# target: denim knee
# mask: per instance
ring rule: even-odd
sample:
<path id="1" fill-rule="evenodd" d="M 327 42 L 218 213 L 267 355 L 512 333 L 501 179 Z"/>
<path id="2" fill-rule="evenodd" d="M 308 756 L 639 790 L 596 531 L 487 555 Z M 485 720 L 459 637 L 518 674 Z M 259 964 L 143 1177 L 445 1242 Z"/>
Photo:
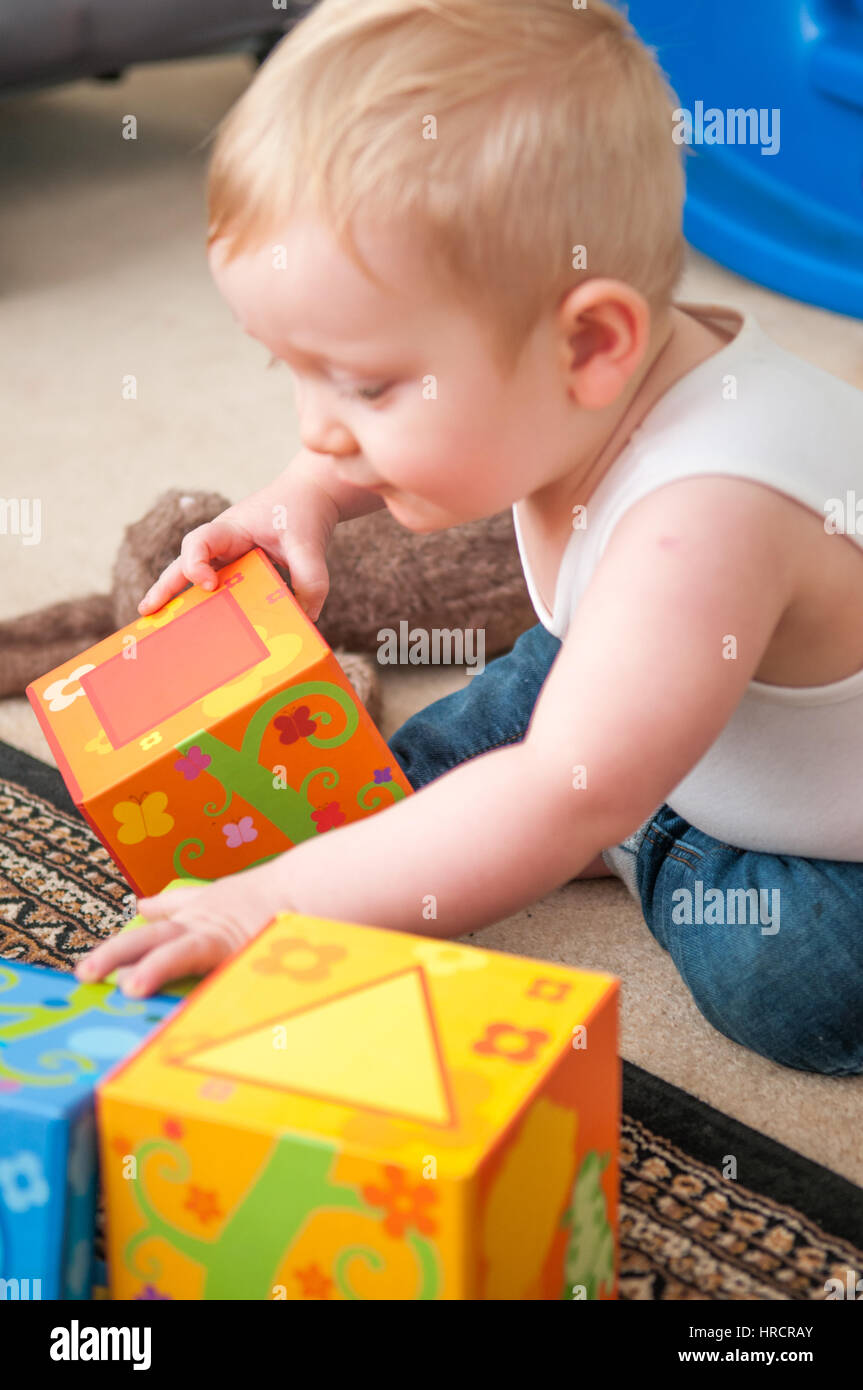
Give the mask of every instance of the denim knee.
<path id="1" fill-rule="evenodd" d="M 439 699 L 407 719 L 387 742 L 389 747 L 415 791 L 461 763 L 491 750 L 520 742 L 524 737 L 541 688 L 562 643 L 538 623 L 518 637 L 511 651 L 490 661 L 483 671 L 471 677 L 468 685 Z"/>
<path id="2" fill-rule="evenodd" d="M 863 1073 L 863 1001 L 859 989 L 839 996 L 827 1014 L 796 1007 L 792 996 L 779 989 L 767 1004 L 763 983 L 728 977 L 715 969 L 715 960 L 703 959 L 696 970 L 687 967 L 685 954 L 673 942 L 671 954 L 700 1012 L 722 1034 L 742 1046 L 781 1065 L 794 1069 L 839 1076 Z M 805 991 L 807 980 L 799 979 L 798 988 Z"/>
<path id="3" fill-rule="evenodd" d="M 748 852 L 715 841 L 685 825 L 679 837 L 654 826 L 645 844 L 639 878 L 647 887 L 645 917 L 656 939 L 669 951 L 701 1014 L 726 1037 L 775 1062 L 795 1069 L 839 1076 L 863 1073 L 863 865 Z M 742 906 L 747 894 L 756 910 L 741 921 L 739 912 L 722 911 L 723 901 Z M 715 907 L 710 915 L 703 907 L 711 890 Z"/>
<path id="4" fill-rule="evenodd" d="M 404 722 L 388 742 L 388 746 L 415 791 L 435 780 L 459 764 L 496 747 L 521 741 L 525 731 L 517 731 L 496 743 L 472 744 L 457 738 L 457 728 L 454 723 L 458 716 L 458 706 L 454 705 L 444 710 L 437 708 L 453 697 L 449 696 L 419 711 Z"/>

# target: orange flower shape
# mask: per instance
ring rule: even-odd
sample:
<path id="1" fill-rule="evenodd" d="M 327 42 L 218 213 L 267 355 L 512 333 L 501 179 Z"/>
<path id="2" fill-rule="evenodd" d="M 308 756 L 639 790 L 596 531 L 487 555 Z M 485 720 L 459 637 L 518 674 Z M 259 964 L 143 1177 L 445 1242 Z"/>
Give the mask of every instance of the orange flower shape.
<path id="1" fill-rule="evenodd" d="M 268 955 L 253 963 L 252 967 L 257 973 L 268 974 L 282 973 L 296 980 L 305 981 L 327 980 L 331 972 L 331 966 L 347 954 L 344 948 L 330 944 L 318 943 L 301 938 L 281 938 L 271 943 Z M 300 962 L 286 965 L 285 957 L 299 952 Z"/>
<path id="2" fill-rule="evenodd" d="M 184 1207 L 196 1214 L 203 1224 L 222 1215 L 219 1208 L 216 1193 L 191 1186 Z"/>
<path id="3" fill-rule="evenodd" d="M 542 1030 L 520 1028 L 505 1022 L 498 1022 L 488 1026 L 482 1039 L 473 1044 L 473 1051 L 479 1054 L 506 1059 L 515 1062 L 533 1061 L 537 1058 L 538 1050 L 542 1045 L 550 1041 L 550 1035 Z"/>
<path id="4" fill-rule="evenodd" d="M 324 1300 L 330 1297 L 334 1286 L 333 1281 L 325 1275 L 318 1265 L 311 1264 L 304 1269 L 296 1271 L 295 1276 L 299 1281 L 301 1286 L 301 1297 L 306 1298 Z"/>
<path id="5" fill-rule="evenodd" d="M 383 1224 L 386 1231 L 395 1238 L 401 1238 L 409 1226 L 414 1226 L 422 1235 L 432 1235 L 437 1228 L 424 1209 L 434 1204 L 437 1196 L 428 1184 L 420 1184 L 409 1188 L 402 1170 L 394 1165 L 386 1165 L 383 1170 L 389 1186 L 382 1188 L 372 1185 L 365 1185 L 362 1190 L 363 1197 L 371 1206 L 383 1208 L 387 1213 Z"/>
<path id="6" fill-rule="evenodd" d="M 573 986 L 565 982 L 541 977 L 534 980 L 526 992 L 526 997 L 534 998 L 553 1003 L 562 1002 Z"/>

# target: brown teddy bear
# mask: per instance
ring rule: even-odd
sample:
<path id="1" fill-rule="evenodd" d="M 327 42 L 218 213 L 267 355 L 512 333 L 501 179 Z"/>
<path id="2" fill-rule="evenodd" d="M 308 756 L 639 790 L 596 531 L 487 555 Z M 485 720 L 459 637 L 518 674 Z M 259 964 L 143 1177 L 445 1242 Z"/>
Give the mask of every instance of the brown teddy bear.
<path id="1" fill-rule="evenodd" d="M 536 621 L 524 580 L 509 512 L 441 532 L 417 535 L 400 526 L 384 509 L 337 526 L 327 554 L 331 588 L 316 625 L 374 721 L 381 709 L 377 672 L 378 632 L 407 620 L 411 628 L 484 630 L 486 660 L 509 649 L 519 634 Z M 230 505 L 221 494 L 176 490 L 163 493 L 143 518 L 127 527 L 113 567 L 111 592 L 58 602 L 31 614 L 0 623 L 0 698 L 23 694 L 26 685 L 138 617 L 138 602 L 165 567 L 178 555 L 183 535 L 217 516 Z"/>

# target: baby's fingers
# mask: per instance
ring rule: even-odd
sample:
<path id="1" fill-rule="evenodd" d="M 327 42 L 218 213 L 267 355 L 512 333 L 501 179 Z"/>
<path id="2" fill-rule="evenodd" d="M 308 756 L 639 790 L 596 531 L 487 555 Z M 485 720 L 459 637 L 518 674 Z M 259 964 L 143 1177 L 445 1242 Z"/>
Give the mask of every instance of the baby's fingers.
<path id="1" fill-rule="evenodd" d="M 201 890 L 189 885 L 182 888 L 161 892 L 151 897 L 141 897 L 137 899 L 137 915 L 154 922 L 164 918 L 169 918 L 174 911 L 180 908 L 188 909 L 195 893 Z M 210 885 L 201 883 L 201 889 L 206 889 Z"/>
<path id="2" fill-rule="evenodd" d="M 88 983 L 100 980 L 117 968 L 125 966 L 137 961 L 150 950 L 184 930 L 176 924 L 168 922 L 159 922 L 120 932 L 94 949 L 76 967 L 74 973 L 79 981 Z"/>
<path id="3" fill-rule="evenodd" d="M 286 559 L 290 574 L 291 583 L 296 599 L 313 623 L 319 617 L 329 590 L 329 577 L 326 559 L 326 549 L 320 540 L 296 540 L 286 546 Z"/>
<path id="4" fill-rule="evenodd" d="M 218 572 L 212 561 L 226 563 L 241 556 L 253 547 L 254 541 L 246 531 L 231 520 L 217 518 L 188 533 L 182 541 L 180 556 L 170 564 L 142 600 L 138 611 L 148 612 L 163 605 L 188 582 L 199 585 L 206 589 L 216 589 L 218 585 Z"/>
<path id="5" fill-rule="evenodd" d="M 121 988 L 128 997 L 144 997 L 152 994 L 173 981 L 190 975 L 197 976 L 203 975 L 224 960 L 231 951 L 228 944 L 216 938 L 186 932 L 181 936 L 156 947 L 124 977 Z M 141 927 L 142 932 L 150 929 Z"/>
<path id="6" fill-rule="evenodd" d="M 208 589 L 215 589 L 218 585 L 218 574 L 211 561 L 217 558 L 225 562 L 244 552 L 248 545 L 239 542 L 236 530 L 231 524 L 216 520 L 190 532 L 184 537 L 181 548 L 181 558 L 185 575 L 190 582 Z"/>
<path id="7" fill-rule="evenodd" d="M 208 589 L 218 588 L 218 572 L 211 562 L 215 560 L 224 565 L 245 554 L 255 546 L 254 538 L 247 530 L 225 514 L 187 534 L 182 542 L 181 553 L 185 574 L 190 581 Z"/>
<path id="8" fill-rule="evenodd" d="M 171 562 L 143 597 L 138 606 L 138 611 L 143 614 L 157 610 L 185 586 L 187 582 L 184 570 L 184 562 L 182 556 Z"/>

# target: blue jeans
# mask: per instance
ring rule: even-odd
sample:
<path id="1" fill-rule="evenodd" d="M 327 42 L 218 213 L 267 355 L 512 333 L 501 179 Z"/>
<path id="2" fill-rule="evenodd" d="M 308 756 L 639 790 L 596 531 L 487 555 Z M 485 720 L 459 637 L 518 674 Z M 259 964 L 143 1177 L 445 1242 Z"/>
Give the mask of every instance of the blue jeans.
<path id="1" fill-rule="evenodd" d="M 819 1073 L 849 1075 L 863 1072 L 863 863 L 762 853 L 731 847 L 694 828 L 664 803 L 632 836 L 603 855 L 638 900 L 648 928 L 671 957 L 703 1016 L 726 1037 L 784 1066 Z M 540 623 L 519 636 L 510 652 L 495 659 L 463 689 L 445 696 L 406 720 L 388 743 L 413 788 L 418 789 L 466 760 L 523 739 L 543 683 L 561 644 Z"/>

